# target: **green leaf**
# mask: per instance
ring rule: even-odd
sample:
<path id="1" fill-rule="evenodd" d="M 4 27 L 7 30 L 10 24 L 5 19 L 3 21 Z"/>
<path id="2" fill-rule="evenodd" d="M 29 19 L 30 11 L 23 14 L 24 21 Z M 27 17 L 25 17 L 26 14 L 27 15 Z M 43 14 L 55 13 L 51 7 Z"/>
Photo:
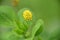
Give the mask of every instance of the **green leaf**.
<path id="1" fill-rule="evenodd" d="M 27 35 L 27 37 L 30 36 L 28 39 L 25 40 L 33 40 L 33 38 L 35 37 L 35 35 L 37 33 L 38 30 L 41 31 L 41 30 L 39 30 L 41 27 L 42 24 L 43 24 L 43 21 L 40 19 L 36 23 L 34 27 L 33 26 L 31 32 L 26 33 L 30 35 Z M 38 33 L 39 33 L 39 32 Z M 41 33 L 41 32 L 40 32 Z M 29 33 L 30 33 L 30 34 Z"/>
<path id="2" fill-rule="evenodd" d="M 43 23 L 37 31 L 35 35 L 36 36 L 38 36 L 43 30 Z"/>
<path id="3" fill-rule="evenodd" d="M 0 6 L 0 32 L 1 38 L 0 36 L 1 40 L 8 40 L 8 38 L 12 33 L 16 27 L 14 26 L 16 26 L 15 19 L 16 19 L 15 12 L 14 12 L 12 7 L 8 6 Z"/>
<path id="4" fill-rule="evenodd" d="M 16 12 L 14 12 L 12 7 L 8 6 L 0 6 L 0 24 L 7 24 L 8 26 L 8 24 L 13 22 L 14 20 L 15 22 L 15 16 L 16 18 L 15 13 Z"/>

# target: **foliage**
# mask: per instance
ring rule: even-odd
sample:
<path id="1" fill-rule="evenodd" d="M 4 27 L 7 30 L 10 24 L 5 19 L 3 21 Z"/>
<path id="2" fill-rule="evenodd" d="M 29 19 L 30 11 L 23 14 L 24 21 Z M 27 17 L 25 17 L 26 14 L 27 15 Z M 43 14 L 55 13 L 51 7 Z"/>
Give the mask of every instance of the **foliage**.
<path id="1" fill-rule="evenodd" d="M 38 19 L 36 23 L 33 23 L 32 20 L 34 20 L 33 18 L 32 20 L 25 20 L 23 16 L 23 13 L 25 10 L 30 10 L 26 8 L 19 10 L 18 13 L 15 13 L 15 11 L 13 10 L 13 8 L 9 6 L 0 6 L 0 27 L 1 29 L 0 30 L 3 30 L 1 31 L 1 34 L 0 34 L 2 37 L 1 37 L 1 40 L 34 40 L 35 37 L 37 37 L 37 39 L 36 40 L 40 40 L 40 39 L 38 39 L 38 37 L 42 31 L 43 29 L 43 21 L 40 19 L 39 20 Z M 28 16 L 26 14 L 27 18 L 32 15 L 28 15 Z M 30 12 L 26 12 L 26 13 L 30 13 Z M 34 26 L 33 24 L 35 24 Z M 32 14 L 32 11 L 31 14 Z M 32 25 L 33 25 L 33 26 Z M 2 34 L 2 35 L 1 35 Z"/>

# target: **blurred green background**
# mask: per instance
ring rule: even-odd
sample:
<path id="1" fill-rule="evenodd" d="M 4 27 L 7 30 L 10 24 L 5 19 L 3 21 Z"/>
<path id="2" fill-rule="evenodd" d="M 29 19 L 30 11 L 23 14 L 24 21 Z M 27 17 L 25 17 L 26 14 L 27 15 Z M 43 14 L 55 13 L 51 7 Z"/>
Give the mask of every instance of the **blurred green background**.
<path id="1" fill-rule="evenodd" d="M 41 19 L 43 19 L 44 23 L 44 30 L 41 34 L 40 37 L 41 35 L 42 40 L 60 40 L 60 24 L 59 26 L 60 22 L 60 0 L 19 0 L 19 2 L 17 6 L 15 7 L 12 6 L 12 0 L 0 0 L 0 6 L 3 5 L 8 5 L 13 7 L 16 12 L 19 12 L 17 11 L 23 8 L 28 8 L 33 12 L 35 17 L 35 21 L 40 18 Z"/>

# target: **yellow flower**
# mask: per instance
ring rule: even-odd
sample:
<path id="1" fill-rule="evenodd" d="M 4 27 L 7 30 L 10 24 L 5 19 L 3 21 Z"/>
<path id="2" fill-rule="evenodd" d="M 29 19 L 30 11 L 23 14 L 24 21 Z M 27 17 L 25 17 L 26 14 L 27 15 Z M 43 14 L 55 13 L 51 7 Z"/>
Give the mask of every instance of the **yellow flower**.
<path id="1" fill-rule="evenodd" d="M 32 20 L 32 12 L 31 14 L 30 10 L 26 10 L 23 12 L 23 16 L 25 20 Z"/>
<path id="2" fill-rule="evenodd" d="M 13 0 L 12 4 L 13 6 L 17 6 L 19 2 L 19 0 Z"/>

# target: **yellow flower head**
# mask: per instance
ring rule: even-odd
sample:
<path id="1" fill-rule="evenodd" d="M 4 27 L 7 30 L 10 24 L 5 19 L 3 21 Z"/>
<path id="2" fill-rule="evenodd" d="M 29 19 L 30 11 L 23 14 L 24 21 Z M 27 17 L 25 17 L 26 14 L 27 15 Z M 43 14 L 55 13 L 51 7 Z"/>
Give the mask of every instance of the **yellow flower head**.
<path id="1" fill-rule="evenodd" d="M 23 16 L 25 20 L 32 20 L 32 12 L 31 14 L 30 10 L 26 10 L 23 12 Z"/>
<path id="2" fill-rule="evenodd" d="M 19 2 L 19 0 L 13 0 L 12 4 L 13 6 L 17 6 Z"/>

